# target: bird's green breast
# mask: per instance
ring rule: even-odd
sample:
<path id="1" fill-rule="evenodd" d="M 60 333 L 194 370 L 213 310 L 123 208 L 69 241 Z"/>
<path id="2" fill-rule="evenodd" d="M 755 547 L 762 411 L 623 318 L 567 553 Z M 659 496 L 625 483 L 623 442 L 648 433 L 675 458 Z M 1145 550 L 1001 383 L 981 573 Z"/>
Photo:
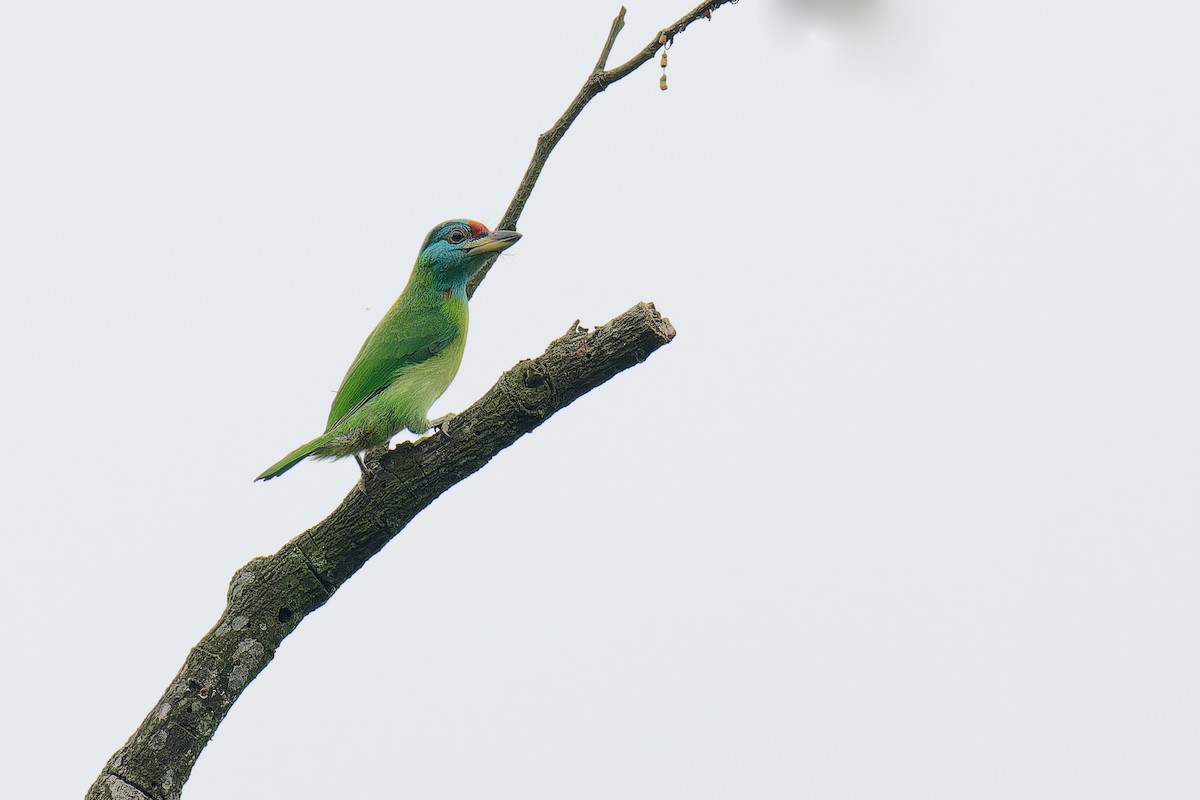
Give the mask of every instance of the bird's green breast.
<path id="1" fill-rule="evenodd" d="M 398 375 L 391 389 L 395 390 L 395 408 L 399 413 L 401 425 L 416 433 L 422 433 L 429 428 L 427 415 L 434 402 L 445 392 L 457 374 L 464 354 L 467 334 L 468 320 L 464 301 L 461 316 L 454 321 L 458 332 L 441 350 L 422 362 L 404 368 Z"/>
<path id="2" fill-rule="evenodd" d="M 433 313 L 443 318 L 443 324 L 436 327 L 454 332 L 437 351 L 423 360 L 403 367 L 379 399 L 382 406 L 391 412 L 393 429 L 388 436 L 405 428 L 415 433 L 424 433 L 429 427 L 427 415 L 432 405 L 446 390 L 457 374 L 465 349 L 469 321 L 466 300 L 451 296 L 445 299 Z"/>

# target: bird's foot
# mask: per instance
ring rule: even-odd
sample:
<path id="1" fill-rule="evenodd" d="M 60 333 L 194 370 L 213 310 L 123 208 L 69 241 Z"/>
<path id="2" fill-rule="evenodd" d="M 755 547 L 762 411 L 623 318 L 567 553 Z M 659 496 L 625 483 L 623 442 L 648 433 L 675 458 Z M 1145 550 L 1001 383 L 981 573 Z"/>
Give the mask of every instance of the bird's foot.
<path id="1" fill-rule="evenodd" d="M 457 417 L 456 413 L 451 412 L 441 416 L 434 420 L 430 421 L 430 427 L 438 430 L 445 435 L 449 436 L 449 426 L 453 419 Z"/>
<path id="2" fill-rule="evenodd" d="M 361 471 L 361 478 L 357 487 L 364 497 L 370 498 L 367 488 L 370 479 L 382 469 L 381 461 L 388 451 L 387 444 L 377 448 L 365 450 L 360 454 L 355 452 L 354 457 Z"/>
<path id="3" fill-rule="evenodd" d="M 361 454 L 355 453 L 354 458 L 364 476 L 368 476 L 379 468 L 382 459 L 388 451 L 387 445 L 365 450 Z"/>

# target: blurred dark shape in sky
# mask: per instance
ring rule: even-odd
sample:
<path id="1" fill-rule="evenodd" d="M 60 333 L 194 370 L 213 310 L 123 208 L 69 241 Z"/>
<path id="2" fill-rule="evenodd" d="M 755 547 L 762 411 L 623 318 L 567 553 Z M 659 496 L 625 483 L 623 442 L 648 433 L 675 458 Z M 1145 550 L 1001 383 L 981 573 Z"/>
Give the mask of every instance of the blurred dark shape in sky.
<path id="1" fill-rule="evenodd" d="M 881 0 L 778 0 L 781 4 L 796 13 L 830 21 L 838 20 L 853 21 L 877 13 L 884 4 Z"/>
<path id="2" fill-rule="evenodd" d="M 848 28 L 873 25 L 883 16 L 886 0 L 777 0 L 778 5 L 785 10 L 792 19 L 814 23 L 824 28 Z"/>
<path id="3" fill-rule="evenodd" d="M 884 46 L 886 39 L 881 39 L 886 33 L 888 40 L 898 32 L 894 30 L 896 4 L 887 0 L 776 0 L 773 7 L 781 21 L 781 31 L 800 32 L 812 37 L 812 41 L 835 47 L 839 45 L 867 45 L 867 51 L 875 51 Z M 854 48 L 862 52 L 862 46 Z"/>

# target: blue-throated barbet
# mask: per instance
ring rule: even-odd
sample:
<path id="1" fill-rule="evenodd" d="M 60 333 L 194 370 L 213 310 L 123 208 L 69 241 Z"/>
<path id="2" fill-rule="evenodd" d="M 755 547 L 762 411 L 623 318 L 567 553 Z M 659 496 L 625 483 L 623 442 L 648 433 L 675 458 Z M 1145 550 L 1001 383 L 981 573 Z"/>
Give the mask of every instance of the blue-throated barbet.
<path id="1" fill-rule="evenodd" d="M 489 231 L 481 222 L 459 219 L 437 225 L 425 239 L 408 282 L 400 296 L 365 341 L 344 378 L 332 404 L 325 433 L 288 454 L 255 478 L 264 481 L 277 477 L 307 457 L 340 458 L 386 445 L 394 434 L 407 429 L 418 435 L 444 422 L 450 414 L 432 422 L 426 417 L 431 406 L 446 390 L 460 368 L 468 327 L 466 283 L 489 257 L 513 245 L 522 235 L 510 230 Z"/>

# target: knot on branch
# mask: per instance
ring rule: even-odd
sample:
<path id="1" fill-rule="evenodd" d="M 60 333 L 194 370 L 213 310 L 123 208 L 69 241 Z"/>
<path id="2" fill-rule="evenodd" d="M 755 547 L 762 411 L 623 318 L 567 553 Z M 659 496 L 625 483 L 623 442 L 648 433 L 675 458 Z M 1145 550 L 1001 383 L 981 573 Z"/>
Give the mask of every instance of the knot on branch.
<path id="1" fill-rule="evenodd" d="M 523 360 L 503 376 L 502 385 L 504 395 L 526 416 L 541 419 L 549 414 L 554 395 L 554 389 L 547 371 L 532 360 Z"/>
<path id="2" fill-rule="evenodd" d="M 241 595 L 244 589 L 254 582 L 257 571 L 269 561 L 269 557 L 261 556 L 252 559 L 235 572 L 228 587 L 227 596 L 227 604 L 232 605 Z"/>
<path id="3" fill-rule="evenodd" d="M 102 775 L 104 789 L 108 791 L 108 796 L 113 800 L 150 800 L 151 796 L 137 787 L 117 776 L 110 775 L 106 776 Z"/>

